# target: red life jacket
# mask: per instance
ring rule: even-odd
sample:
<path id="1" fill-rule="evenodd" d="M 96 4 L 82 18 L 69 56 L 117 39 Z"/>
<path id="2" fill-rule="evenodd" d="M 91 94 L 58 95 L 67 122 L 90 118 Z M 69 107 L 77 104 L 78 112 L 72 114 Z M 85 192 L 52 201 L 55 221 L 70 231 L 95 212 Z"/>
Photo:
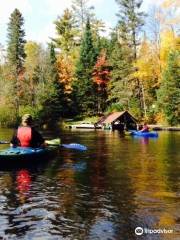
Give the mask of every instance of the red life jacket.
<path id="1" fill-rule="evenodd" d="M 32 137 L 32 131 L 31 127 L 19 127 L 17 131 L 17 138 L 18 138 L 20 142 L 20 146 L 23 147 L 28 147 L 32 146 L 30 145 Z"/>

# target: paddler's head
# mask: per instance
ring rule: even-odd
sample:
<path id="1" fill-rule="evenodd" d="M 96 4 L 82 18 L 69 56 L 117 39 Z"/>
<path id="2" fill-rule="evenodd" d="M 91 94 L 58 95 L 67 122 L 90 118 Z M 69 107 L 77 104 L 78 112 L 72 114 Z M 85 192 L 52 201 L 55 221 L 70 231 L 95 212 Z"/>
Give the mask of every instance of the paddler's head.
<path id="1" fill-rule="evenodd" d="M 33 122 L 33 119 L 31 115 L 29 114 L 24 114 L 22 117 L 22 126 L 31 126 Z"/>

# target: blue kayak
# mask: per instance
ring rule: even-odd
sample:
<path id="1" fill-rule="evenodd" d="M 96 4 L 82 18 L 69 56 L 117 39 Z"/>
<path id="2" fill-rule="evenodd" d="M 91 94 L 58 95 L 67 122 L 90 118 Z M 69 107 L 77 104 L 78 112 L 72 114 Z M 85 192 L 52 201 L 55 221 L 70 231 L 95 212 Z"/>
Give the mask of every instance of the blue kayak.
<path id="1" fill-rule="evenodd" d="M 144 137 L 152 137 L 157 138 L 158 137 L 158 133 L 156 132 L 145 132 L 137 131 L 133 131 L 132 130 L 131 135 L 135 136 Z"/>
<path id="2" fill-rule="evenodd" d="M 44 148 L 42 147 L 37 148 L 25 147 L 11 147 L 0 151 L 0 167 L 8 166 L 13 167 L 18 167 L 23 165 L 33 166 L 37 163 L 43 162 L 47 159 L 48 159 L 55 154 L 58 148 L 58 147 L 53 146 L 49 146 Z"/>
<path id="3" fill-rule="evenodd" d="M 11 147 L 4 150 L 1 150 L 0 153 L 0 158 L 7 157 L 13 157 L 24 156 L 22 157 L 29 156 L 38 156 L 43 154 L 47 152 L 49 152 L 49 148 L 45 148 L 39 147 L 39 148 L 23 147 Z"/>

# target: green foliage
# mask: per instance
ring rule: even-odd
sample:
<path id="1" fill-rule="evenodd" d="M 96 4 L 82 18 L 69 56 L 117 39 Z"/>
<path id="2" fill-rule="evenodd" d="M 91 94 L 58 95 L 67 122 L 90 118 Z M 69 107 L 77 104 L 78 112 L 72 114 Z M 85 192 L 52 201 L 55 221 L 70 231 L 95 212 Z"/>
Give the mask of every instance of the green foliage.
<path id="1" fill-rule="evenodd" d="M 22 69 L 25 56 L 24 47 L 26 41 L 24 40 L 25 32 L 23 28 L 24 22 L 22 15 L 18 9 L 15 9 L 11 15 L 10 17 L 10 21 L 8 25 L 8 43 L 7 54 L 8 60 L 11 66 L 15 67 L 15 68 L 18 74 L 21 69 Z"/>
<path id="2" fill-rule="evenodd" d="M 147 111 L 147 116 L 151 122 L 161 120 L 165 117 L 167 122 L 172 125 L 179 124 L 180 113 L 179 52 L 175 50 L 178 44 L 178 38 L 174 32 L 170 31 L 165 34 L 157 32 L 161 39 L 160 45 L 144 41 L 141 48 L 137 47 L 141 38 L 140 31 L 144 23 L 145 14 L 140 9 L 142 0 L 116 0 L 119 8 L 118 22 L 116 27 L 109 37 L 102 37 L 100 33 L 104 31 L 104 23 L 96 18 L 93 11 L 94 7 L 89 5 L 89 0 L 74 0 L 72 4 L 72 10 L 67 9 L 55 22 L 57 36 L 47 49 L 35 42 L 30 41 L 26 43 L 25 38 L 25 33 L 23 28 L 24 20 L 18 9 L 14 10 L 10 17 L 8 29 L 7 62 L 0 61 L 0 125 L 11 125 L 17 122 L 18 113 L 21 115 L 28 112 L 32 114 L 35 119 L 41 119 L 41 123 L 48 123 L 53 125 L 62 117 L 82 117 L 92 116 L 107 109 L 108 112 L 128 110 L 139 120 L 142 116 L 143 106 Z M 167 55 L 172 50 L 167 63 Z M 106 57 L 101 56 L 102 52 L 106 53 Z"/>
<path id="3" fill-rule="evenodd" d="M 107 108 L 106 113 L 116 112 L 120 112 L 124 110 L 124 108 L 122 104 L 117 103 L 113 103 Z"/>
<path id="4" fill-rule="evenodd" d="M 140 11 L 141 3 L 142 5 L 142 0 L 116 0 L 117 3 L 119 7 L 119 12 L 118 16 L 119 18 L 119 22 L 117 28 L 117 36 L 118 40 L 121 44 L 123 46 L 129 47 L 131 50 L 131 64 L 135 64 L 137 59 L 137 47 L 139 44 L 139 35 L 141 28 L 144 24 L 145 13 L 144 15 L 144 13 Z M 141 85 L 139 79 L 136 77 L 132 78 L 132 71 L 131 76 L 132 79 L 131 84 L 131 89 L 133 93 L 133 94 L 137 99 L 138 100 L 135 102 L 139 101 L 138 107 L 142 112 L 143 108 L 143 101 Z M 136 68 L 134 68 L 134 72 L 136 72 Z"/>
<path id="5" fill-rule="evenodd" d="M 54 45 L 50 43 L 49 56 L 49 61 L 48 68 L 46 74 L 46 89 L 42 95 L 42 104 L 43 108 L 41 114 L 42 117 L 47 121 L 52 123 L 57 121 L 60 117 L 64 116 L 65 108 L 66 108 L 65 101 L 64 91 L 63 84 L 59 82 L 59 80 L 56 63 L 56 58 L 55 54 Z"/>
<path id="6" fill-rule="evenodd" d="M 26 71 L 25 72 L 25 80 L 24 78 L 25 84 L 25 91 L 26 93 L 23 98 L 24 101 L 23 102 L 26 103 L 30 104 L 30 105 L 35 107 L 37 100 L 37 87 L 40 81 L 40 76 L 41 72 L 40 68 L 43 64 L 41 60 L 42 60 L 42 54 L 43 50 L 41 45 L 36 43 L 37 42 L 30 41 L 26 43 L 25 48 L 26 57 L 24 66 L 25 66 Z M 22 103 L 22 99 L 21 102 Z"/>
<path id="7" fill-rule="evenodd" d="M 117 103 L 124 106 L 124 108 L 128 109 L 129 107 L 129 101 L 132 94 L 132 90 L 130 87 L 130 75 L 132 72 L 132 65 L 130 57 L 129 57 L 131 52 L 130 52 L 128 48 L 123 47 L 118 41 L 116 41 L 112 50 L 112 52 L 109 63 L 110 62 L 112 66 L 111 76 L 111 80 L 109 83 L 109 95 L 108 100 L 110 104 L 115 103 Z"/>
<path id="8" fill-rule="evenodd" d="M 141 110 L 139 106 L 139 101 L 136 97 L 132 96 L 130 99 L 129 104 L 129 110 L 132 114 L 134 116 L 138 119 L 140 120 L 142 118 L 142 114 Z"/>
<path id="9" fill-rule="evenodd" d="M 167 122 L 171 125 L 176 125 L 180 123 L 180 72 L 180 53 L 177 49 L 177 51 L 173 51 L 169 54 L 167 66 L 164 72 L 162 82 L 159 90 L 158 91 L 158 97 L 159 109 L 162 110 L 166 118 Z"/>
<path id="10" fill-rule="evenodd" d="M 22 116 L 27 113 L 31 114 L 31 116 L 32 116 L 34 120 L 39 120 L 39 116 L 41 111 L 42 111 L 42 107 L 38 106 L 40 107 L 34 107 L 27 105 L 25 106 L 21 106 L 19 110 L 19 115 Z"/>
<path id="11" fill-rule="evenodd" d="M 23 71 L 23 65 L 25 57 L 24 46 L 26 41 L 24 39 L 25 33 L 23 28 L 24 20 L 22 16 L 22 15 L 18 9 L 15 9 L 12 14 L 11 13 L 10 20 L 8 26 L 8 40 L 7 57 L 10 70 L 12 89 L 12 100 L 14 104 L 16 111 L 16 117 L 18 117 L 19 111 L 19 109 L 20 99 L 23 92 L 23 83 L 22 79 Z"/>
<path id="12" fill-rule="evenodd" d="M 118 36 L 119 40 L 126 41 L 133 49 L 134 59 L 136 59 L 137 55 L 136 48 L 138 44 L 138 33 L 140 29 L 143 26 L 144 22 L 145 13 L 139 11 L 140 7 L 141 7 L 142 1 L 136 0 L 116 0 L 117 3 L 119 7 L 119 13 L 117 14 L 119 18 L 119 32 Z"/>
<path id="13" fill-rule="evenodd" d="M 76 101 L 78 105 L 78 108 L 81 113 L 92 114 L 96 113 L 96 107 L 95 107 L 97 102 L 96 95 L 96 87 L 93 81 L 92 76 L 93 67 L 94 67 L 96 59 L 97 58 L 95 49 L 93 45 L 93 43 L 91 29 L 89 19 L 87 22 L 85 31 L 80 51 L 80 55 L 79 60 L 76 67 L 76 80 L 74 83 L 74 94 Z"/>
<path id="14" fill-rule="evenodd" d="M 5 105 L 1 105 L 0 108 L 0 126 L 1 126 L 5 127 L 3 126 L 12 127 L 14 125 L 17 119 L 16 118 L 15 111 L 13 107 L 11 106 Z"/>
<path id="15" fill-rule="evenodd" d="M 76 25 L 74 17 L 72 13 L 69 9 L 66 9 L 61 17 L 57 17 L 59 18 L 54 22 L 56 29 L 57 34 L 57 38 L 52 39 L 55 44 L 55 47 L 61 49 L 61 51 L 67 54 L 68 53 L 72 52 L 77 44 L 77 37 L 79 34 Z"/>

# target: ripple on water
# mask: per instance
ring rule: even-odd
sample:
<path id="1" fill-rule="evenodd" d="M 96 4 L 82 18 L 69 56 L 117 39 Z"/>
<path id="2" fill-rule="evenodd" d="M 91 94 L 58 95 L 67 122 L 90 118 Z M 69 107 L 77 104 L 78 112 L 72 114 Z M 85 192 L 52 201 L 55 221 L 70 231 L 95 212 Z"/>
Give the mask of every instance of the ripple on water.
<path id="1" fill-rule="evenodd" d="M 159 226 L 167 226 L 169 223 L 173 229 L 178 231 L 179 227 L 178 206 L 178 157 L 174 154 L 178 149 L 178 144 L 167 135 L 162 138 L 160 136 L 156 143 L 150 139 L 148 141 L 134 140 L 130 138 L 121 139 L 116 132 L 101 132 L 75 133 L 69 131 L 65 142 L 79 142 L 88 146 L 88 152 L 78 152 L 63 150 L 57 158 L 52 160 L 48 166 L 40 168 L 36 170 L 25 169 L 18 171 L 6 172 L 0 171 L 0 238 L 11 240 L 28 240 L 32 239 L 39 240 L 87 240 L 136 240 L 134 233 L 135 226 L 143 226 L 151 228 Z M 163 236 L 153 236 L 153 240 L 166 238 Z M 178 239 L 178 235 L 174 234 L 171 239 Z M 142 240 L 152 239 L 150 235 Z"/>

